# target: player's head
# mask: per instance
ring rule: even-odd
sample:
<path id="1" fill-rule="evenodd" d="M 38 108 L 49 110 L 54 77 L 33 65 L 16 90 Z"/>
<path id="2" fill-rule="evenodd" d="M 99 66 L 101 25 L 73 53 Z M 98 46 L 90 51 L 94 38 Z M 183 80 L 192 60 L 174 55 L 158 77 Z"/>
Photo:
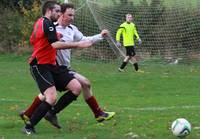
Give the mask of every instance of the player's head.
<path id="1" fill-rule="evenodd" d="M 132 22 L 133 18 L 132 14 L 129 13 L 125 15 L 126 19 L 126 22 Z"/>
<path id="2" fill-rule="evenodd" d="M 61 14 L 62 14 L 59 20 L 59 23 L 63 22 L 62 23 L 63 26 L 67 26 L 71 24 L 74 20 L 75 13 L 75 9 L 73 4 L 65 3 L 61 5 Z"/>
<path id="3" fill-rule="evenodd" d="M 58 3 L 55 1 L 46 1 L 43 6 L 42 8 L 42 12 L 43 16 L 45 16 L 54 22 L 58 20 L 59 16 L 60 16 L 61 8 L 59 4 L 60 3 Z"/>

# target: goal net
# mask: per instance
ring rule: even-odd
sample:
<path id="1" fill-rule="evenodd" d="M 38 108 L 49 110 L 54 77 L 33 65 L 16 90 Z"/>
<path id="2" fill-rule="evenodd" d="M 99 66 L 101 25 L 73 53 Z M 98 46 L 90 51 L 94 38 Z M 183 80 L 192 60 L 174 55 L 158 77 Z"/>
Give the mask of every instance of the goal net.
<path id="1" fill-rule="evenodd" d="M 115 46 L 115 35 L 119 25 L 125 21 L 125 14 L 129 13 L 133 14 L 134 18 L 134 22 L 136 25 L 138 32 L 143 43 L 141 46 L 136 46 L 136 52 L 138 56 L 142 61 L 153 60 L 167 61 L 171 62 L 179 60 L 180 61 L 188 61 L 197 59 L 200 59 L 200 14 L 198 8 L 200 5 L 200 0 L 131 0 L 88 0 L 84 1 L 74 0 L 69 1 L 75 3 L 77 7 L 85 7 L 77 10 L 75 23 L 79 28 L 83 32 L 88 35 L 96 34 L 98 32 L 102 29 L 106 28 L 110 31 L 110 35 L 106 42 L 101 43 L 95 47 L 89 48 L 80 53 L 79 54 L 88 58 L 97 59 L 109 60 L 118 59 L 119 57 L 123 58 L 125 53 L 123 46 L 119 48 Z"/>

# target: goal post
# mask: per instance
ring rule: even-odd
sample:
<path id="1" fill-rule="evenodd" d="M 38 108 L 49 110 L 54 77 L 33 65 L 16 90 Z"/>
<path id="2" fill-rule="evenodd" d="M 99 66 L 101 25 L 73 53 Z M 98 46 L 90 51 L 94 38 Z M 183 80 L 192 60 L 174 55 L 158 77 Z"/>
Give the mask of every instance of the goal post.
<path id="1" fill-rule="evenodd" d="M 112 49 L 114 53 L 115 53 L 117 57 L 119 56 L 123 58 L 125 58 L 125 54 L 123 50 L 120 49 L 117 45 L 113 34 L 112 34 L 113 32 L 109 30 L 109 33 L 106 39 L 108 41 L 109 45 Z M 89 4 L 88 0 L 86 0 L 87 2 L 87 6 L 89 7 L 90 11 L 92 14 L 94 18 L 94 19 L 98 26 L 100 30 L 104 29 L 108 29 L 108 27 L 104 26 L 104 24 L 100 22 L 102 21 L 99 16 L 95 13 L 94 8 L 93 9 L 91 5 L 90 7 L 90 2 Z"/>
<path id="2" fill-rule="evenodd" d="M 120 52 L 115 44 L 115 35 L 119 25 L 125 21 L 124 17 L 126 13 L 131 13 L 134 17 L 134 21 L 133 21 L 136 25 L 139 34 L 143 42 L 142 46 L 136 48 L 137 54 L 143 61 L 154 60 L 163 62 L 168 61 L 176 61 L 178 60 L 185 61 L 197 59 L 200 59 L 200 54 L 199 56 L 200 48 L 199 46 L 200 42 L 200 16 L 198 8 L 200 5 L 200 1 L 198 0 L 131 0 L 86 0 L 84 1 L 74 0 L 69 1 L 73 3 L 76 1 L 78 7 L 81 7 L 80 3 L 87 3 L 85 6 L 76 13 L 77 18 L 76 18 L 75 22 L 83 33 L 89 35 L 94 33 L 98 33 L 100 29 L 107 28 L 110 32 L 110 36 L 108 40 L 109 46 L 113 49 L 107 49 L 105 46 L 106 41 L 99 47 L 92 48 L 87 50 L 89 56 L 93 57 L 91 56 L 89 50 L 94 49 L 90 52 L 95 52 L 97 57 L 100 50 L 100 57 L 107 58 L 103 53 L 104 52 L 111 55 L 114 51 L 117 56 L 113 58 L 123 57 L 124 52 L 125 52 L 123 47 L 120 47 Z"/>

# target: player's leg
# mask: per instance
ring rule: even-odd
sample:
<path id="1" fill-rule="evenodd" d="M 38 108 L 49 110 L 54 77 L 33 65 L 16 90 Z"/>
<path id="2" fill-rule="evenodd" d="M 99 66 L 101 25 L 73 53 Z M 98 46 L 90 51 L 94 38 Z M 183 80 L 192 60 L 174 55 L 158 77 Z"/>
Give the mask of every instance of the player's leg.
<path id="1" fill-rule="evenodd" d="M 76 79 L 72 79 L 74 80 L 71 80 L 67 86 L 67 87 L 71 90 L 65 93 L 60 98 L 54 106 L 53 109 L 52 109 L 46 114 L 45 119 L 49 121 L 53 126 L 57 128 L 61 128 L 61 127 L 57 119 L 57 118 L 56 114 L 63 110 L 65 108 L 75 100 L 77 99 L 78 95 L 79 95 L 81 90 L 81 86 L 77 80 Z"/>
<path id="2" fill-rule="evenodd" d="M 135 56 L 131 58 L 134 60 L 132 61 L 137 61 L 133 64 L 135 68 L 135 70 L 139 73 L 144 73 L 144 71 L 139 68 L 138 62 L 136 56 Z"/>
<path id="3" fill-rule="evenodd" d="M 38 124 L 38 122 L 42 119 L 55 103 L 56 101 L 56 95 L 57 95 L 55 86 L 52 86 L 45 90 L 44 94 L 46 99 L 46 100 L 41 103 L 36 109 L 33 113 L 33 114 L 30 119 L 27 123 L 23 131 L 24 133 L 28 134 L 35 133 L 34 127 Z"/>
<path id="4" fill-rule="evenodd" d="M 81 84 L 74 78 L 73 74 L 70 74 L 67 69 L 66 69 L 63 67 L 60 72 L 60 74 L 56 75 L 54 79 L 55 79 L 57 91 L 58 89 L 59 91 L 70 90 L 67 92 L 63 94 L 65 95 L 62 95 L 54 106 L 53 109 L 50 110 L 45 117 L 45 119 L 49 121 L 52 125 L 58 128 L 62 128 L 61 127 L 58 123 L 56 115 L 58 113 L 61 111 L 71 103 L 75 100 L 76 100 L 79 95 L 81 91 Z M 65 72 L 62 71 L 65 70 Z M 66 78 L 63 78 L 64 77 Z"/>
<path id="5" fill-rule="evenodd" d="M 130 59 L 133 61 L 133 65 L 135 69 L 136 72 L 140 73 L 144 73 L 144 71 L 140 69 L 139 70 L 139 66 L 137 60 L 135 56 L 134 56 Z"/>
<path id="6" fill-rule="evenodd" d="M 34 128 L 37 124 L 45 115 L 51 108 L 54 104 L 56 100 L 56 96 L 57 94 L 56 89 L 54 85 L 54 81 L 52 75 L 50 71 L 51 69 L 51 67 L 47 65 L 35 65 L 30 67 L 31 71 L 33 77 L 37 83 L 38 86 L 43 95 L 45 95 L 46 100 L 42 102 L 35 110 L 32 115 L 30 119 L 27 123 L 23 129 L 23 132 L 26 134 L 30 134 L 35 133 L 35 132 Z"/>
<path id="7" fill-rule="evenodd" d="M 79 82 L 75 79 L 73 79 L 68 83 L 67 88 L 69 90 L 71 90 L 66 93 L 63 94 L 65 95 L 62 95 L 53 108 L 54 109 L 50 111 L 52 115 L 53 114 L 56 114 L 63 110 L 66 107 L 73 101 L 76 100 L 76 99 L 79 95 L 81 91 L 81 86 Z"/>
<path id="8" fill-rule="evenodd" d="M 125 47 L 126 51 L 126 55 L 125 59 L 124 59 L 122 64 L 121 65 L 118 69 L 118 71 L 123 72 L 124 72 L 124 69 L 128 63 L 129 59 L 130 61 L 131 55 L 130 47 Z"/>
<path id="9" fill-rule="evenodd" d="M 21 118 L 25 123 L 30 120 L 31 117 L 36 108 L 42 103 L 43 100 L 44 102 L 45 98 L 43 94 L 42 96 L 41 92 L 39 95 L 35 97 L 31 105 L 24 111 L 20 112 L 19 116 L 21 117 Z"/>
<path id="10" fill-rule="evenodd" d="M 83 96 L 86 102 L 89 106 L 93 112 L 95 116 L 100 115 L 98 114 L 102 112 L 102 111 L 96 99 L 93 95 L 92 93 L 90 81 L 85 77 L 77 73 L 75 73 L 74 76 L 80 83 L 82 87 L 83 92 Z"/>
<path id="11" fill-rule="evenodd" d="M 130 58 L 129 56 L 126 56 L 121 65 L 118 69 L 120 72 L 124 72 L 124 69 L 128 63 L 128 62 Z"/>
<path id="12" fill-rule="evenodd" d="M 145 72 L 141 70 L 139 68 L 138 62 L 136 57 L 135 48 L 136 47 L 132 47 L 131 51 L 130 49 L 131 52 L 130 52 L 132 63 L 133 61 L 133 64 L 135 71 L 143 73 Z"/>
<path id="13" fill-rule="evenodd" d="M 106 112 L 101 109 L 95 97 L 92 92 L 91 85 L 90 81 L 85 77 L 83 75 L 76 73 L 74 73 L 74 77 L 81 83 L 83 92 L 83 95 L 86 102 L 92 111 L 97 121 L 101 122 L 102 121 L 111 119 L 115 114 L 115 112 Z"/>
<path id="14" fill-rule="evenodd" d="M 135 71 L 138 71 L 139 69 L 138 63 L 136 58 L 133 56 L 132 55 L 131 60 L 132 60 Z"/>

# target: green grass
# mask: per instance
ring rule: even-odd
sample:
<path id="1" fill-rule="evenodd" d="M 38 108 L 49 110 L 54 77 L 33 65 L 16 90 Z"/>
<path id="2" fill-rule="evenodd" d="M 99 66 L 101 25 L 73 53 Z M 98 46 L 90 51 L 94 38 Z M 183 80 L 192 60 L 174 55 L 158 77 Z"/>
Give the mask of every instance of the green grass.
<path id="1" fill-rule="evenodd" d="M 92 83 L 94 93 L 101 106 L 107 110 L 115 111 L 118 114 L 111 120 L 106 122 L 102 125 L 97 124 L 90 110 L 81 95 L 77 101 L 72 104 L 61 113 L 59 115 L 59 119 L 64 129 L 60 130 L 54 129 L 49 123 L 43 120 L 36 127 L 38 134 L 28 138 L 39 139 L 64 139 L 62 138 L 71 139 L 130 139 L 137 135 L 139 139 L 177 139 L 171 134 L 170 127 L 172 121 L 179 117 L 183 117 L 189 120 L 193 127 L 192 132 L 187 138 L 190 139 L 196 139 L 200 138 L 200 130 L 199 115 L 200 101 L 199 92 L 200 88 L 199 84 L 200 80 L 199 64 L 191 65 L 164 65 L 147 62 L 140 66 L 146 72 L 142 74 L 135 73 L 130 65 L 129 65 L 125 73 L 120 73 L 116 70 L 118 66 L 117 64 L 112 64 L 96 62 L 86 62 L 74 60 L 72 67 L 90 79 Z M 31 102 L 34 96 L 39 92 L 35 83 L 29 73 L 29 68 L 26 62 L 27 56 L 1 55 L 0 58 L 0 116 L 0 139 L 22 139 L 28 137 L 19 132 L 23 126 L 23 122 L 18 118 L 18 112 L 26 108 Z"/>

